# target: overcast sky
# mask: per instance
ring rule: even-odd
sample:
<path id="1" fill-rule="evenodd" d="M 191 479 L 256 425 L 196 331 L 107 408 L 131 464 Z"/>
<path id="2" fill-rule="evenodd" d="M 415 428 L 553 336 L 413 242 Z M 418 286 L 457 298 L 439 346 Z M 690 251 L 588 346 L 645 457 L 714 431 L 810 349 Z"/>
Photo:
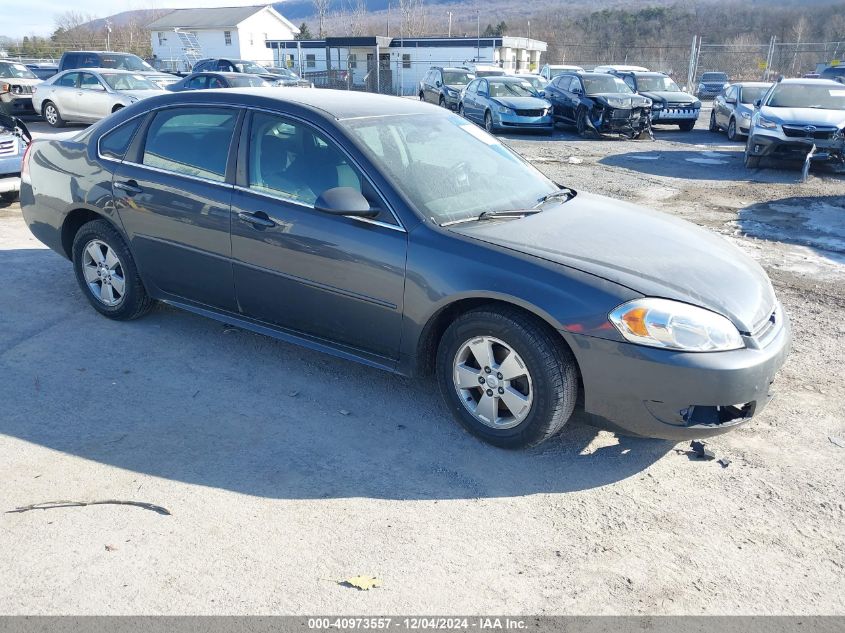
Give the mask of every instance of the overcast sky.
<path id="1" fill-rule="evenodd" d="M 54 20 L 56 15 L 72 10 L 98 17 L 106 17 L 125 10 L 155 8 L 170 8 L 228 6 L 262 4 L 261 0 L 0 0 L 0 36 L 8 36 L 16 39 L 25 35 L 34 34 L 44 36 L 49 35 L 54 29 Z"/>

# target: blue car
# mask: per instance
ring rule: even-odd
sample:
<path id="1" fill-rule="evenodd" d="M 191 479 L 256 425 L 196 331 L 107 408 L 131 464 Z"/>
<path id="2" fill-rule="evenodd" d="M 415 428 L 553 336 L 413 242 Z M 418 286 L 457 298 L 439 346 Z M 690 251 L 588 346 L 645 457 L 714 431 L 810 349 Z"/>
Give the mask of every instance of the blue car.
<path id="1" fill-rule="evenodd" d="M 540 95 L 530 82 L 524 79 L 515 77 L 500 76 L 478 78 L 468 84 L 461 96 L 459 107 L 459 113 L 466 118 L 484 125 L 487 131 L 492 133 L 501 130 L 541 130 L 551 135 L 554 129 L 551 103 Z"/>
<path id="2" fill-rule="evenodd" d="M 0 200 L 4 203 L 11 203 L 17 198 L 20 187 L 20 182 L 21 165 L 26 149 L 31 142 L 32 138 L 24 123 L 18 119 L 4 114 L 0 114 Z"/>

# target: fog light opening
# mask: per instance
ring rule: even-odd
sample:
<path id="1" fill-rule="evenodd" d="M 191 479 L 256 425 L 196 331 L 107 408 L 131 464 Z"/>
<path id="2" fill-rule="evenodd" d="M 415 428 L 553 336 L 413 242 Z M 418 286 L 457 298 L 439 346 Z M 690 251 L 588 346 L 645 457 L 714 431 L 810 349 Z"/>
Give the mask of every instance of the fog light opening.
<path id="1" fill-rule="evenodd" d="M 716 426 L 730 423 L 739 420 L 749 418 L 753 415 L 754 406 L 754 402 L 749 402 L 741 404 L 713 406 L 693 405 L 688 408 L 684 418 L 686 423 L 691 426 L 700 425 Z"/>

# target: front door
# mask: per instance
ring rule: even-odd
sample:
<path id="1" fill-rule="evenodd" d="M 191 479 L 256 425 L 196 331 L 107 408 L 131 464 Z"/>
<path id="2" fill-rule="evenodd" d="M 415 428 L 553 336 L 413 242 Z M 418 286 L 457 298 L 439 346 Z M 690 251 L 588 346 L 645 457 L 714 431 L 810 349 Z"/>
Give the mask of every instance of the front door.
<path id="1" fill-rule="evenodd" d="M 111 95 L 107 92 L 106 88 L 93 73 L 83 72 L 80 75 L 79 90 L 77 93 L 77 109 L 81 119 L 92 121 L 98 121 L 111 113 L 112 101 Z"/>
<path id="2" fill-rule="evenodd" d="M 180 106 L 161 110 L 154 115 L 144 135 L 143 129 L 124 160 L 115 170 L 112 187 L 116 206 L 145 282 L 164 293 L 213 307 L 236 311 L 231 260 L 230 231 L 230 208 L 234 174 L 234 160 L 229 161 L 230 146 L 240 117 L 238 109 L 223 107 Z"/>
<path id="3" fill-rule="evenodd" d="M 232 207 L 232 252 L 238 305 L 244 315 L 303 334 L 339 344 L 391 361 L 398 358 L 407 244 L 407 235 L 364 176 L 333 140 L 304 122 L 273 114 L 253 112 L 248 133 L 242 136 L 247 149 L 239 151 L 239 187 L 234 191 Z M 320 194 L 334 187 L 356 187 L 382 212 L 372 222 L 315 211 L 314 204 Z"/>

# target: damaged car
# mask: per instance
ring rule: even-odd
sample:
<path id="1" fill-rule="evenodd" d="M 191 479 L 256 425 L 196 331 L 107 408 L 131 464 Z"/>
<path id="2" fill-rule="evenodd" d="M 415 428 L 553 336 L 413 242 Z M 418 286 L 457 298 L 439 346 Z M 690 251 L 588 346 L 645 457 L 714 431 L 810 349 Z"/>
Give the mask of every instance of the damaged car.
<path id="1" fill-rule="evenodd" d="M 29 69 L 23 64 L 15 62 L 0 60 L 0 114 L 16 116 L 35 114 L 32 103 L 33 87 L 42 81 Z"/>
<path id="2" fill-rule="evenodd" d="M 820 79 L 783 79 L 774 85 L 762 99 L 758 101 L 751 121 L 745 154 L 745 166 L 752 169 L 759 167 L 763 158 L 803 161 L 805 178 L 812 161 L 845 163 L 845 86 L 835 81 Z"/>
<path id="3" fill-rule="evenodd" d="M 24 123 L 17 118 L 4 114 L 0 114 L 0 200 L 4 203 L 11 203 L 17 198 L 20 188 L 20 176 L 22 162 L 28 148 L 32 141 L 32 137 Z"/>
<path id="4" fill-rule="evenodd" d="M 612 74 L 591 72 L 587 73 L 564 73 L 554 78 L 545 88 L 545 97 L 552 103 L 554 120 L 565 124 L 574 125 L 582 136 L 608 134 L 618 134 L 633 138 L 651 135 L 651 99 L 635 94 L 625 82 Z"/>
<path id="5" fill-rule="evenodd" d="M 692 131 L 700 114 L 701 103 L 696 97 L 681 90 L 674 80 L 664 73 L 652 72 L 627 71 L 614 73 L 621 79 L 636 93 L 651 100 L 652 104 L 651 119 L 652 125 L 661 124 L 678 125 L 681 131 Z"/>

